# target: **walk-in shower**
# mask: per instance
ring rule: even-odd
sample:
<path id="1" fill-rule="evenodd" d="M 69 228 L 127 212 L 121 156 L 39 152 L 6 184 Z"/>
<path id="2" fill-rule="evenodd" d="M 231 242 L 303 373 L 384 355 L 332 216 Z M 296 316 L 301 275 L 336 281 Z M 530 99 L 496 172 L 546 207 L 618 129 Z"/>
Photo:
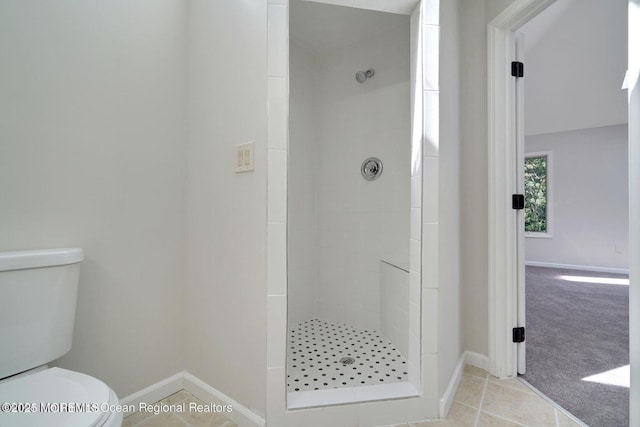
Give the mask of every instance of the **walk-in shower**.
<path id="1" fill-rule="evenodd" d="M 321 393 L 323 402 L 332 402 L 329 392 L 338 389 L 345 396 L 360 394 L 368 386 L 377 398 L 386 397 L 384 385 L 409 384 L 410 322 L 409 270 L 412 162 L 411 131 L 410 16 L 297 0 L 290 3 L 290 63 L 288 213 L 288 322 L 286 381 L 289 407 L 310 406 L 299 402 L 312 402 L 314 394 Z"/>

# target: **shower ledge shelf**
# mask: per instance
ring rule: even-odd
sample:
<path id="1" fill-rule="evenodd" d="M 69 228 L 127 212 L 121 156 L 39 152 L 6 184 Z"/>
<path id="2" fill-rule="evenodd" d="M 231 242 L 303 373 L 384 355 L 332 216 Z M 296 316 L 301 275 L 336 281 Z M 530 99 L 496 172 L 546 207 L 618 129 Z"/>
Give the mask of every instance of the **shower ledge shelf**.
<path id="1" fill-rule="evenodd" d="M 410 382 L 399 382 L 389 384 L 365 386 L 320 390 L 292 392 L 287 393 L 287 409 L 290 410 L 342 404 L 364 402 L 378 400 L 387 400 L 421 396 L 420 393 Z"/>

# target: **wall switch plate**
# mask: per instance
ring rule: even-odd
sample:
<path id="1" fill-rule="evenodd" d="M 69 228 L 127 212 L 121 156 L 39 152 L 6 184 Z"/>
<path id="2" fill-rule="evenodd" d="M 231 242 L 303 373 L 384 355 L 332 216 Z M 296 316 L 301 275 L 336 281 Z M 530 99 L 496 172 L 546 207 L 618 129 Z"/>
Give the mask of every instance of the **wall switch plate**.
<path id="1" fill-rule="evenodd" d="M 238 173 L 254 171 L 255 167 L 254 156 L 254 143 L 252 142 L 236 145 L 235 150 L 235 172 Z"/>

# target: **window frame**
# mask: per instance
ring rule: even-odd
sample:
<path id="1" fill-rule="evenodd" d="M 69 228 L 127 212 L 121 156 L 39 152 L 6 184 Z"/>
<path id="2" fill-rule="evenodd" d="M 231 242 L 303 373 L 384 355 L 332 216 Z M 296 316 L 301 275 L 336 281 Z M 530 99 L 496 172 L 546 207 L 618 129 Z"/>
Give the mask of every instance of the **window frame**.
<path id="1" fill-rule="evenodd" d="M 547 181 L 546 190 L 546 196 L 547 200 L 546 209 L 546 223 L 547 227 L 546 232 L 530 232 L 524 231 L 524 238 L 553 238 L 553 220 L 552 222 L 553 215 L 553 194 L 552 190 L 553 182 L 553 155 L 552 151 L 537 151 L 535 152 L 525 152 L 524 159 L 525 157 L 525 163 L 528 158 L 546 157 L 546 177 Z"/>

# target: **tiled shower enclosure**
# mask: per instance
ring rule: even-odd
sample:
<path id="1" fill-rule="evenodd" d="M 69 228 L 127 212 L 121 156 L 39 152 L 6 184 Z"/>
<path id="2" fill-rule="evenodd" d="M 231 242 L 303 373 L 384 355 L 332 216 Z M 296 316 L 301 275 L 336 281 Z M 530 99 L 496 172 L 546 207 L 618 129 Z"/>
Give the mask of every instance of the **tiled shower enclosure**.
<path id="1" fill-rule="evenodd" d="M 268 9 L 268 299 L 267 422 L 276 425 L 295 425 L 303 420 L 310 425 L 326 425 L 334 419 L 354 420 L 354 424 L 390 423 L 438 417 L 437 376 L 438 120 L 438 73 L 439 17 L 437 1 L 412 2 L 380 1 L 375 11 L 366 9 L 366 2 L 355 1 L 356 7 L 340 6 L 341 1 L 271 0 Z M 361 174 L 361 163 L 371 156 L 381 160 L 384 167 L 378 180 L 366 181 Z M 306 376 L 296 351 L 322 378 Z M 356 80 L 356 72 L 374 69 L 374 74 L 361 83 Z M 298 20 L 311 11 L 317 24 L 327 17 L 324 26 Z M 331 368 L 337 374 L 322 376 L 320 369 Z M 335 25 L 341 18 L 351 23 L 341 28 Z M 387 288 L 382 282 L 389 278 L 395 282 Z M 354 405 L 332 406 L 350 402 L 363 402 Z M 328 39 L 320 32 L 329 28 Z M 369 380 L 387 384 L 369 385 Z"/>

